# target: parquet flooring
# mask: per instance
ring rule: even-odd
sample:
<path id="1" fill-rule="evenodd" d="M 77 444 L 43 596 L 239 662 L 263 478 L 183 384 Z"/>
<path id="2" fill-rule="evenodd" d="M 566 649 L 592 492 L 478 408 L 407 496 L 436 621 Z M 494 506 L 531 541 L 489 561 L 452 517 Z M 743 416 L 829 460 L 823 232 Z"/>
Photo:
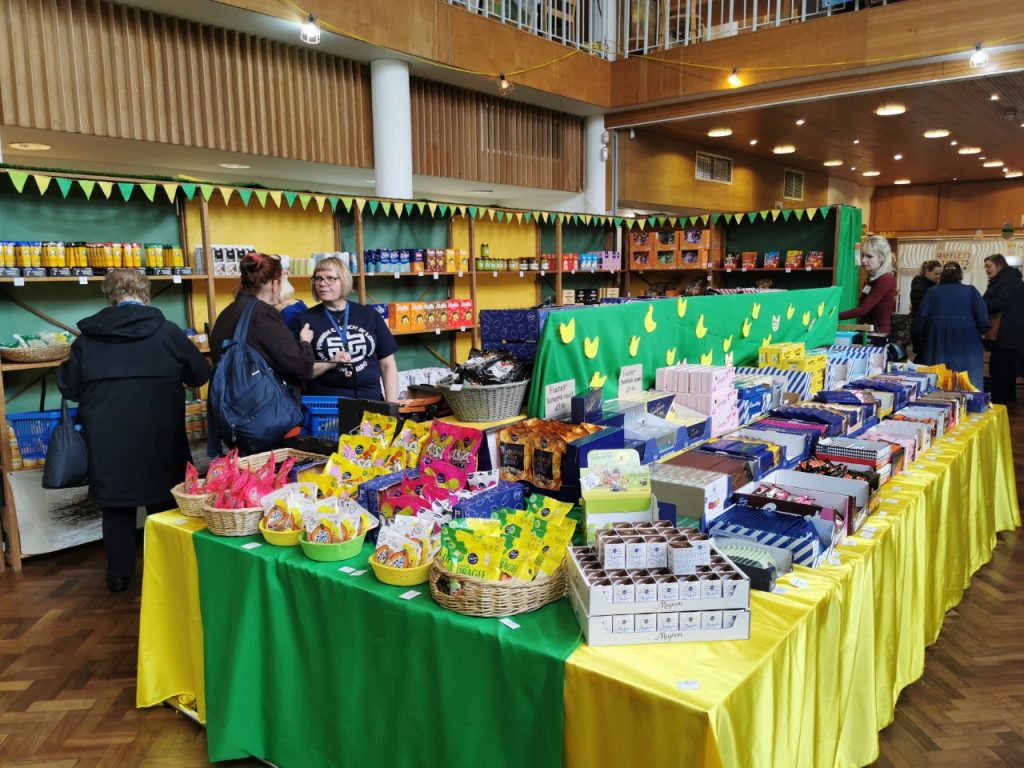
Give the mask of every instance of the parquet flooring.
<path id="1" fill-rule="evenodd" d="M 101 545 L 93 544 L 48 556 L 27 559 L 23 573 L 0 574 L 0 768 L 96 768 L 103 767 L 188 768 L 207 765 L 205 733 L 195 723 L 166 708 L 139 710 L 134 707 L 139 601 L 139 581 L 126 593 L 110 595 L 103 582 L 104 559 Z M 893 723 L 882 732 L 878 768 L 918 768 L 922 766 L 963 766 L 969 768 L 1024 766 L 1024 581 L 1024 539 L 1019 531 L 1001 535 L 992 561 L 977 573 L 962 603 L 948 614 L 938 643 L 927 651 L 924 677 L 901 694 Z M 1024 405 L 1011 412 L 1019 495 L 1024 499 Z M 227 766 L 260 765 L 254 761 L 238 761 Z"/>

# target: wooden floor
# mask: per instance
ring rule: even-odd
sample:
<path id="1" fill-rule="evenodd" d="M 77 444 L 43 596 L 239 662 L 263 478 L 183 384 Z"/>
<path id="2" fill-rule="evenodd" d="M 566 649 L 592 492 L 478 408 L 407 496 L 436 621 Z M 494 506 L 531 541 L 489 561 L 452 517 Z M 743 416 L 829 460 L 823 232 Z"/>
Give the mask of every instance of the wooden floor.
<path id="1" fill-rule="evenodd" d="M 95 766 L 141 766 L 165 768 L 207 765 L 205 735 L 197 725 L 167 708 L 134 709 L 134 682 L 139 604 L 139 584 L 124 594 L 110 595 L 103 584 L 104 557 L 100 545 L 89 545 L 54 555 L 28 559 L 22 574 L 0 574 L 0 766 L 87 768 Z M 1002 535 L 992 561 L 976 575 L 962 603 L 948 614 L 939 642 L 928 651 L 924 677 L 902 693 L 893 724 L 881 733 L 880 767 L 963 766 L 970 768 L 1024 766 L 1024 577 L 1024 541 L 1020 531 Z M 1024 410 L 1024 406 L 1012 413 L 1019 496 L 1024 486 Z M 222 765 L 260 765 L 253 760 Z"/>

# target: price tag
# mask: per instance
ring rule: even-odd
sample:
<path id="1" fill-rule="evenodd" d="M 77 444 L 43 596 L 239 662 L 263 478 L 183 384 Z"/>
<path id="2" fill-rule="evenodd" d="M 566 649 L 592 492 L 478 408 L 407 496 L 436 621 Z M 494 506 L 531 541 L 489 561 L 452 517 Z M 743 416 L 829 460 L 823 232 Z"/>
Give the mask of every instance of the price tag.
<path id="1" fill-rule="evenodd" d="M 437 272 L 434 272 L 433 275 L 433 280 L 435 280 L 435 281 L 439 279 L 439 276 Z"/>
<path id="2" fill-rule="evenodd" d="M 701 687 L 698 681 L 690 679 L 692 680 L 685 680 L 677 682 L 677 689 L 681 691 L 687 691 L 700 690 Z"/>
<path id="3" fill-rule="evenodd" d="M 180 284 L 182 283 L 182 279 L 181 275 L 173 275 L 172 278 L 172 283 L 175 284 Z"/>
<path id="4" fill-rule="evenodd" d="M 636 365 L 623 366 L 620 371 L 618 383 L 618 387 L 619 397 L 635 394 L 637 394 L 643 391 L 643 364 L 634 364 Z"/>
<path id="5" fill-rule="evenodd" d="M 25 281 L 24 277 L 15 277 L 13 280 L 13 285 L 16 287 L 22 287 L 25 285 Z"/>
<path id="6" fill-rule="evenodd" d="M 558 419 L 570 415 L 571 411 L 571 399 L 575 394 L 575 379 L 571 379 L 547 385 L 545 389 L 545 400 L 544 419 Z"/>
<path id="7" fill-rule="evenodd" d="M 502 618 L 499 622 L 512 629 L 516 629 L 521 628 L 519 624 L 510 618 Z"/>
<path id="8" fill-rule="evenodd" d="M 410 600 L 418 597 L 421 593 L 415 590 L 409 590 L 409 591 L 402 593 L 399 597 L 404 600 Z"/>
<path id="9" fill-rule="evenodd" d="M 79 284 L 82 285 L 87 285 L 88 283 L 88 278 L 85 276 L 80 276 L 79 279 Z"/>
<path id="10" fill-rule="evenodd" d="M 247 550 L 252 550 L 263 545 L 259 542 L 250 542 L 245 544 L 240 548 Z"/>
<path id="11" fill-rule="evenodd" d="M 808 583 L 805 579 L 797 577 L 793 577 L 790 581 L 791 586 L 801 589 L 807 587 Z"/>
<path id="12" fill-rule="evenodd" d="M 344 573 L 349 574 L 353 573 L 355 569 L 354 569 L 350 566 L 343 566 L 339 568 L 339 571 Z"/>

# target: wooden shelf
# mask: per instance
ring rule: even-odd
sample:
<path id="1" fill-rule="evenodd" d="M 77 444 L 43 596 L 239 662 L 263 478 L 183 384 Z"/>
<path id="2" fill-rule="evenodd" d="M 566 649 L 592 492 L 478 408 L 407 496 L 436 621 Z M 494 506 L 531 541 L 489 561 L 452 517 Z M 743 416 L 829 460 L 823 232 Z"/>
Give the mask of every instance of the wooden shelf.
<path id="1" fill-rule="evenodd" d="M 61 365 L 67 359 L 66 358 L 56 361 L 51 361 L 32 363 L 4 363 L 0 364 L 0 371 L 4 372 L 30 370 L 41 369 L 55 368 Z"/>

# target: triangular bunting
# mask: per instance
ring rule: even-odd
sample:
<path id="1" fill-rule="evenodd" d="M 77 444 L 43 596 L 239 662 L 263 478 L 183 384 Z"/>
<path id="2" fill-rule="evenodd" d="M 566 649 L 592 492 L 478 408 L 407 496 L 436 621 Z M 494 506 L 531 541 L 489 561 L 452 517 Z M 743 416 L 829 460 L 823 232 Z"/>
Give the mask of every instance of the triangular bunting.
<path id="1" fill-rule="evenodd" d="M 289 208 L 292 208 L 298 196 L 297 192 L 289 191 L 284 191 L 283 194 L 284 198 L 287 203 Z"/>
<path id="2" fill-rule="evenodd" d="M 423 214 L 426 207 L 426 203 L 422 202 L 417 202 L 416 204 L 419 214 Z"/>
<path id="3" fill-rule="evenodd" d="M 414 207 L 414 203 L 405 203 L 403 207 L 406 215 L 411 215 Z M 422 213 L 423 207 L 422 209 L 423 204 L 420 202 L 420 213 Z"/>
<path id="4" fill-rule="evenodd" d="M 301 204 L 303 210 L 307 209 L 309 204 L 312 200 L 312 195 L 307 193 L 297 195 Z"/>
<path id="5" fill-rule="evenodd" d="M 781 213 L 782 217 L 784 221 L 788 222 L 792 214 L 792 209 L 783 209 Z"/>
<path id="6" fill-rule="evenodd" d="M 143 192 L 146 197 L 150 202 L 154 201 L 156 190 L 156 183 L 140 183 L 139 187 Z"/>
<path id="7" fill-rule="evenodd" d="M 829 211 L 829 207 L 828 206 L 824 206 L 820 208 L 819 207 L 819 212 L 823 220 L 827 217 Z"/>
<path id="8" fill-rule="evenodd" d="M 40 195 L 45 194 L 53 177 L 41 174 L 33 174 L 32 178 L 34 179 L 38 188 Z"/>
<path id="9" fill-rule="evenodd" d="M 817 212 L 817 208 L 806 208 L 805 212 L 809 220 L 813 220 L 814 216 Z"/>
<path id="10" fill-rule="evenodd" d="M 320 195 L 315 195 L 314 198 L 319 212 L 323 212 L 327 200 L 326 196 Z"/>
<path id="11" fill-rule="evenodd" d="M 117 185 L 123 199 L 126 203 L 130 200 L 135 184 L 130 182 L 119 182 Z"/>
<path id="12" fill-rule="evenodd" d="M 377 200 L 370 200 L 368 203 L 371 214 L 375 215 L 381 203 Z"/>
<path id="13" fill-rule="evenodd" d="M 73 183 L 71 179 L 62 177 L 58 177 L 56 180 L 57 185 L 61 192 L 63 198 L 66 199 Z"/>
<path id="14" fill-rule="evenodd" d="M 757 213 L 755 212 L 750 212 L 748 213 L 747 214 L 747 218 L 750 223 L 754 223 L 756 221 L 757 217 Z"/>
<path id="15" fill-rule="evenodd" d="M 431 202 L 426 204 L 427 209 L 432 216 L 436 215 L 439 205 L 435 203 Z"/>
<path id="16" fill-rule="evenodd" d="M 79 180 L 78 182 L 85 195 L 87 199 L 91 199 L 91 195 L 93 191 L 95 186 L 95 182 L 91 180 Z"/>
<path id="17" fill-rule="evenodd" d="M 271 200 L 277 208 L 282 208 L 282 192 L 278 190 L 269 190 L 268 193 Z"/>
<path id="18" fill-rule="evenodd" d="M 199 187 L 200 192 L 205 200 L 209 202 L 214 190 L 213 186 L 208 184 L 200 184 Z"/>
<path id="19" fill-rule="evenodd" d="M 22 194 L 28 175 L 28 174 L 24 172 L 13 170 L 8 170 L 8 176 L 17 192 Z"/>
<path id="20" fill-rule="evenodd" d="M 381 208 L 386 216 L 390 214 L 392 210 L 393 204 L 389 201 L 382 201 L 380 204 Z"/>
<path id="21" fill-rule="evenodd" d="M 161 185 L 164 190 L 169 202 L 173 204 L 175 200 L 178 188 L 177 184 L 170 183 L 166 183 Z"/>
<path id="22" fill-rule="evenodd" d="M 234 188 L 221 186 L 216 189 L 222 197 L 225 205 L 227 205 L 230 203 L 230 199 L 234 191 Z"/>
<path id="23" fill-rule="evenodd" d="M 253 190 L 245 188 L 242 188 L 237 190 L 239 197 L 242 201 L 243 205 L 248 206 L 252 196 Z"/>
<path id="24" fill-rule="evenodd" d="M 776 221 L 779 217 L 781 213 L 781 209 L 774 209 L 769 212 L 773 221 Z"/>
<path id="25" fill-rule="evenodd" d="M 187 200 L 191 201 L 194 197 L 197 190 L 197 185 L 189 183 L 185 183 L 180 186 L 185 195 Z"/>
<path id="26" fill-rule="evenodd" d="M 268 190 L 255 190 L 255 195 L 261 207 L 265 207 L 268 196 Z"/>

